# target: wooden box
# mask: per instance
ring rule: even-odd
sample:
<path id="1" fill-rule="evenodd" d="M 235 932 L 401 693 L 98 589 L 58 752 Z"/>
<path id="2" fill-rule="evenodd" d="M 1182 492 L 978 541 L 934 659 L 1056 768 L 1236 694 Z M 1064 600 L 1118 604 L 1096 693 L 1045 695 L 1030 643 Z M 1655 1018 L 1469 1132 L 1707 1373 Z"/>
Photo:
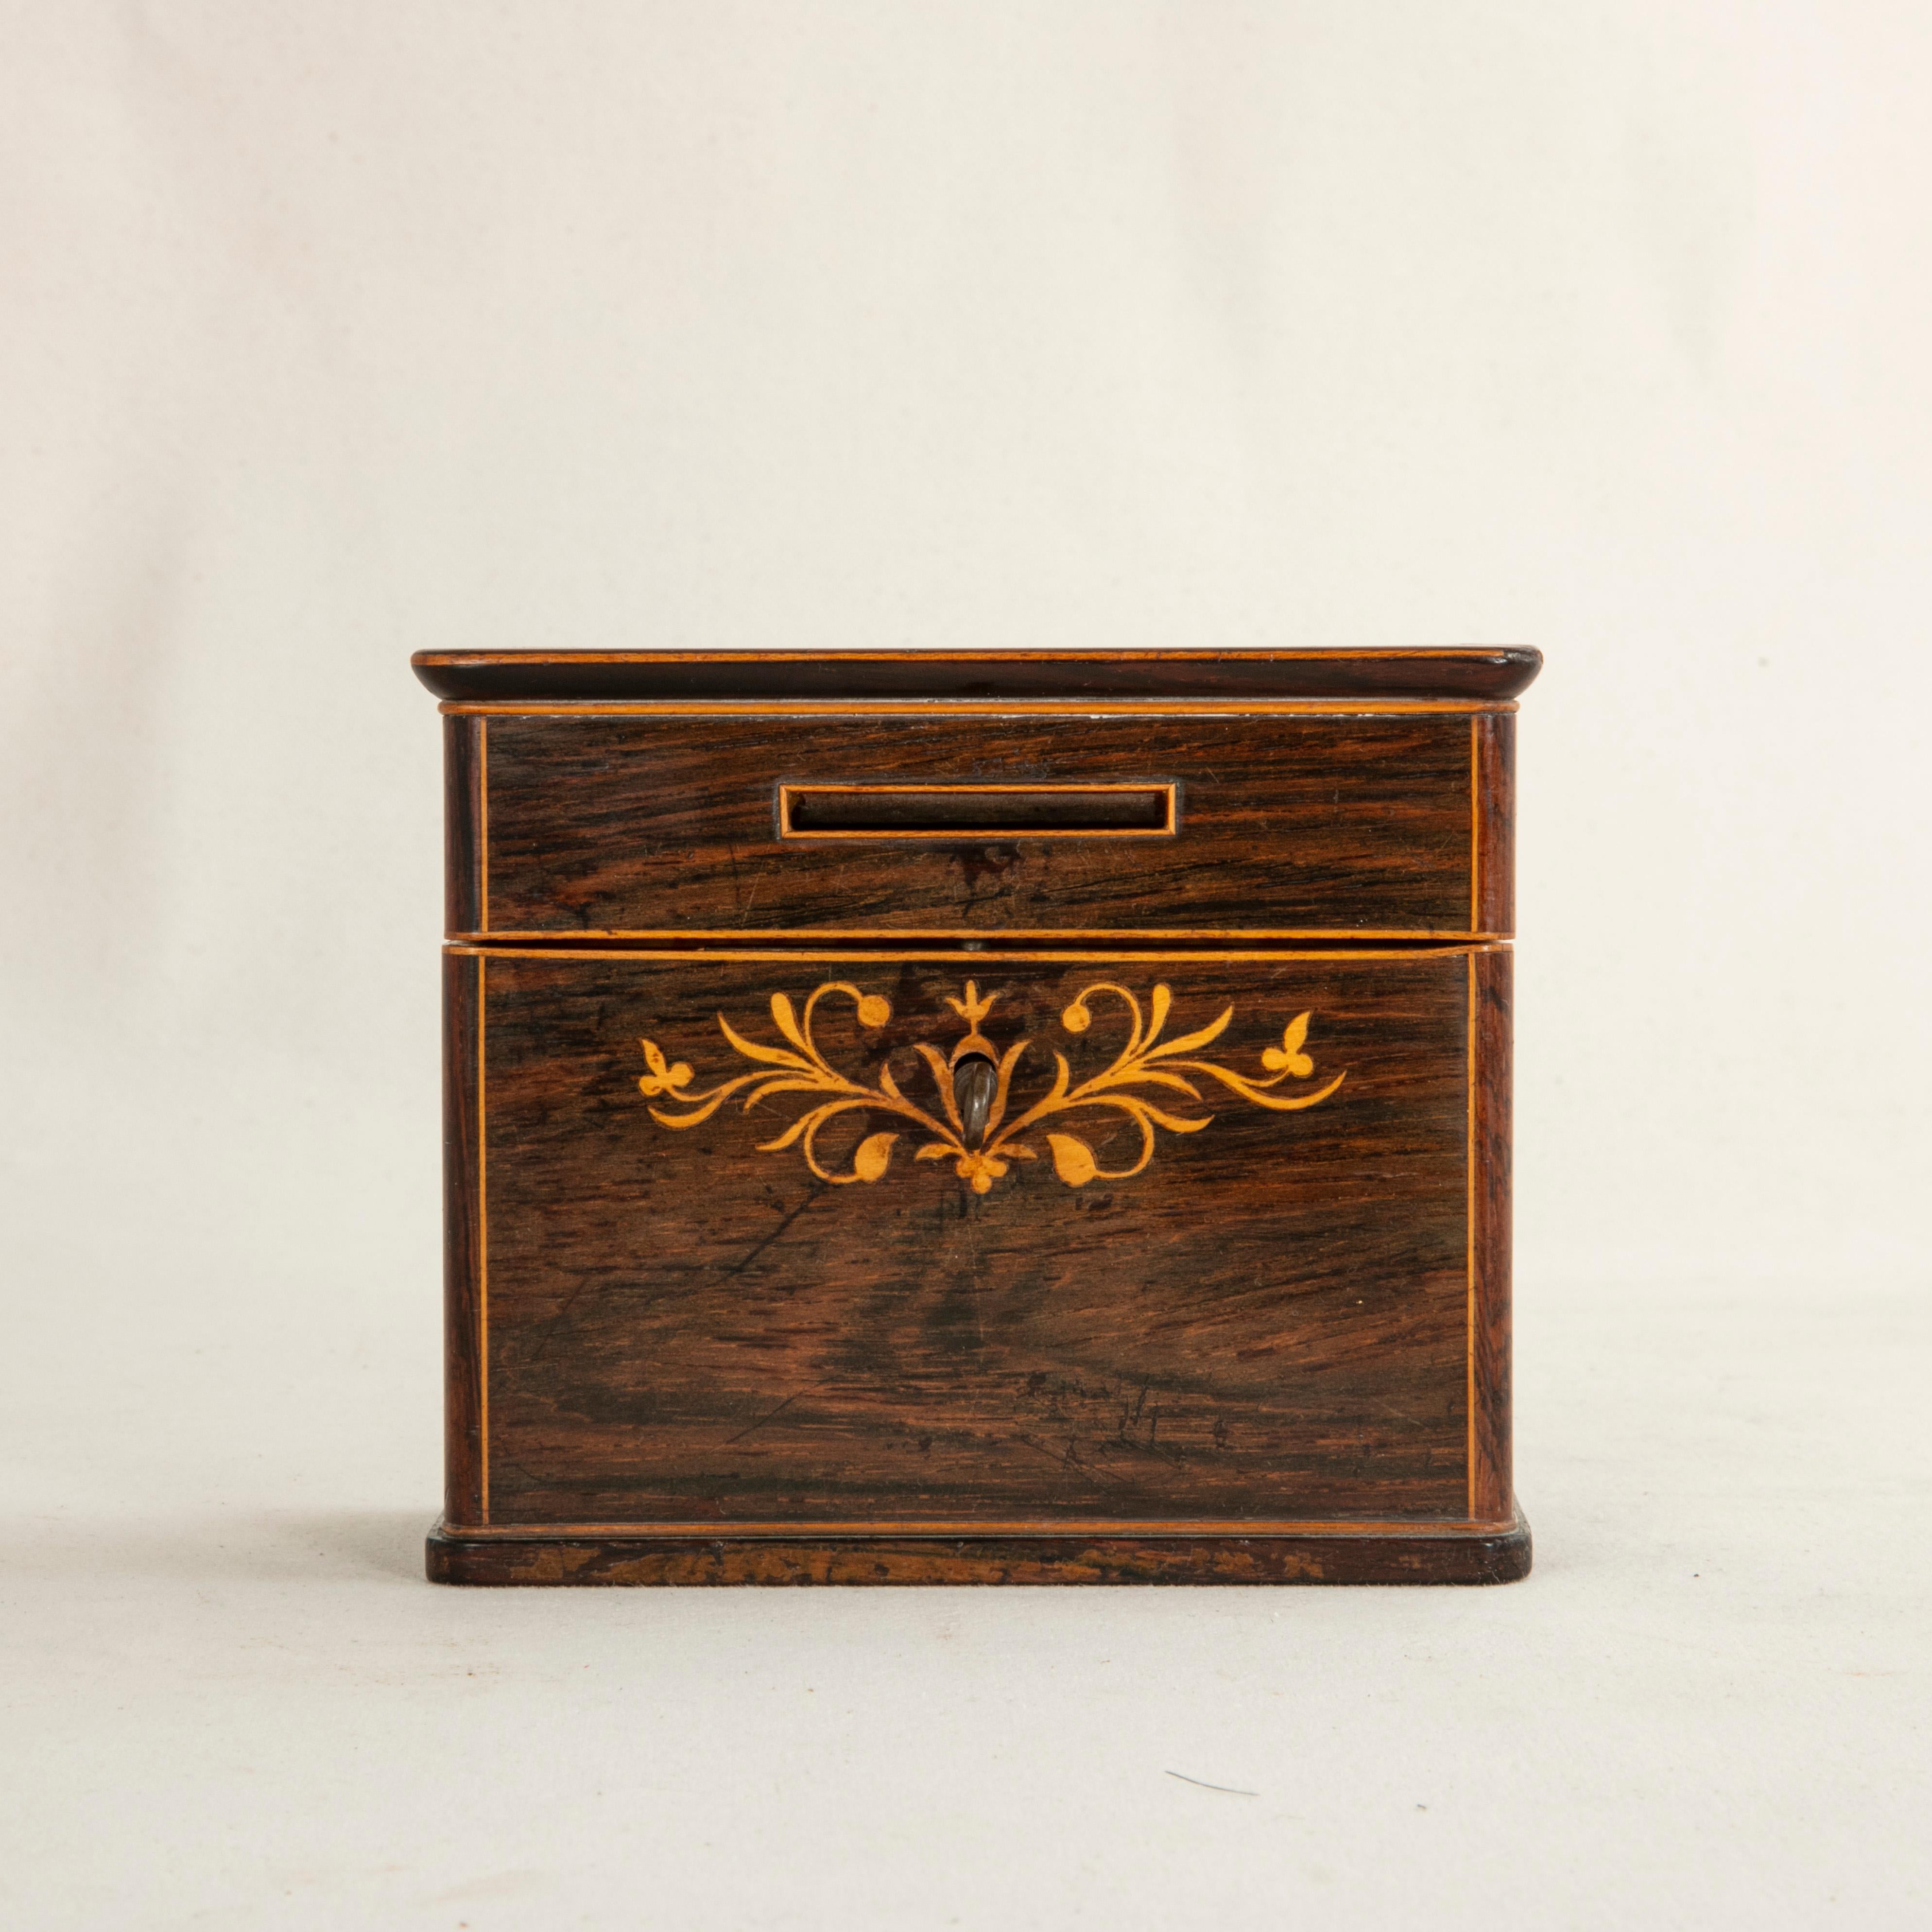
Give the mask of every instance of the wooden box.
<path id="1" fill-rule="evenodd" d="M 419 654 L 417 674 L 442 700 L 448 791 L 445 1005 L 447 1490 L 429 1574 L 467 1582 L 1506 1581 L 1529 1566 L 1510 1474 L 1509 1213 L 1514 712 L 1540 659 L 1530 650 L 1369 652 Z"/>

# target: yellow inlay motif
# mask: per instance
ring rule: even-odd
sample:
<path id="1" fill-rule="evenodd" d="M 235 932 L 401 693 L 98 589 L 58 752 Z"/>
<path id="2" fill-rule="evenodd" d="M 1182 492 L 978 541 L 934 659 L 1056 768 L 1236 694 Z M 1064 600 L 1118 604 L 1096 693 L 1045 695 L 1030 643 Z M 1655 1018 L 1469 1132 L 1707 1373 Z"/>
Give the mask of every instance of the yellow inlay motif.
<path id="1" fill-rule="evenodd" d="M 963 1000 L 946 1000 L 968 1030 L 947 1055 L 925 1041 L 912 1043 L 931 1071 L 941 1114 L 922 1108 L 902 1093 L 887 1064 L 880 1066 L 876 1088 L 866 1087 L 834 1070 L 816 1045 L 813 1028 L 818 1002 L 832 993 L 853 1000 L 860 1026 L 877 1029 L 891 1018 L 889 1000 L 848 982 L 825 982 L 810 994 L 800 1014 L 783 992 L 771 995 L 771 1017 L 788 1046 L 769 1046 L 743 1038 L 720 1013 L 718 1023 L 728 1044 L 762 1068 L 698 1093 L 687 1091 L 694 1070 L 686 1062 L 669 1063 L 654 1041 L 640 1041 L 648 1072 L 638 1082 L 644 1095 L 691 1109 L 677 1114 L 651 1108 L 658 1124 L 677 1130 L 698 1125 L 742 1091 L 746 1109 L 774 1094 L 802 1093 L 830 1096 L 758 1150 L 778 1151 L 797 1143 L 812 1174 L 832 1184 L 878 1181 L 887 1171 L 898 1132 L 874 1132 L 857 1144 L 849 1172 L 829 1172 L 819 1163 L 814 1146 L 818 1130 L 833 1117 L 861 1108 L 899 1115 L 932 1136 L 914 1155 L 916 1160 L 952 1160 L 955 1173 L 982 1194 L 1009 1172 L 1011 1162 L 1038 1157 L 1018 1137 L 1050 1118 L 1088 1108 L 1112 1109 L 1135 1121 L 1142 1136 L 1138 1160 L 1124 1169 L 1103 1168 L 1088 1142 L 1070 1133 L 1047 1132 L 1045 1136 L 1057 1176 L 1070 1186 L 1138 1175 L 1153 1158 L 1156 1126 L 1178 1132 L 1199 1132 L 1214 1116 L 1180 1117 L 1128 1088 L 1154 1087 L 1179 1092 L 1198 1103 L 1202 1091 L 1185 1074 L 1211 1078 L 1252 1103 L 1276 1112 L 1304 1110 L 1334 1094 L 1346 1073 L 1312 1093 L 1277 1096 L 1270 1090 L 1285 1081 L 1310 1079 L 1315 1063 L 1304 1049 L 1312 1015 L 1304 1011 L 1285 1026 L 1280 1045 L 1263 1050 L 1261 1066 L 1272 1078 L 1252 1079 L 1196 1054 L 1222 1034 L 1234 1016 L 1232 1005 L 1200 1030 L 1158 1044 L 1172 1004 L 1169 987 L 1156 983 L 1145 1022 L 1136 995 L 1112 982 L 1089 985 L 1060 1016 L 1069 1034 L 1084 1034 L 1094 1022 L 1090 1000 L 1104 994 L 1123 1002 L 1130 1029 L 1126 1046 L 1104 1070 L 1075 1085 L 1066 1056 L 1055 1050 L 1056 1076 L 1048 1092 L 1006 1123 L 1011 1078 L 1029 1040 L 1017 1040 L 1003 1054 L 978 1030 L 998 998 L 968 982 Z M 996 1086 L 982 1126 L 970 1131 L 956 1096 L 952 1070 L 969 1054 L 996 1063 Z"/>

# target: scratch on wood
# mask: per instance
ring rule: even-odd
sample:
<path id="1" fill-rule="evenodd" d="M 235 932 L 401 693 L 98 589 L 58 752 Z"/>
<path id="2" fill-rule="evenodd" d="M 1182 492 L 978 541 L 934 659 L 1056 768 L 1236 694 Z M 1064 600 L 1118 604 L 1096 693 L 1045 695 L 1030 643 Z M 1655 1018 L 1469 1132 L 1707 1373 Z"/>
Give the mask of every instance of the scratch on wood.
<path id="1" fill-rule="evenodd" d="M 777 1227 L 753 1246 L 740 1260 L 723 1270 L 730 1276 L 740 1274 L 788 1231 L 793 1222 L 825 1191 L 823 1186 L 818 1186 L 782 1219 Z"/>
<path id="2" fill-rule="evenodd" d="M 800 1392 L 796 1391 L 788 1396 L 773 1408 L 734 1436 L 727 1438 L 727 1446 L 740 1441 L 766 1425 L 796 1400 Z"/>

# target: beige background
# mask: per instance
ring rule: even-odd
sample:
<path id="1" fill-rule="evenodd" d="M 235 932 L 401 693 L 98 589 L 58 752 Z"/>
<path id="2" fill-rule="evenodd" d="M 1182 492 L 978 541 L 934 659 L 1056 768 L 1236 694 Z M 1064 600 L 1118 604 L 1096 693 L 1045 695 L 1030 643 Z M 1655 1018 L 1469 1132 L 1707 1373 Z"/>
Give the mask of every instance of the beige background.
<path id="1" fill-rule="evenodd" d="M 0 4 L 0 754 L 7 1161 L 0 1900 L 20 1926 L 902 1926 L 1923 1924 L 1928 1910 L 1926 1385 L 1928 608 L 1932 608 L 1932 15 L 1908 4 Z M 1522 1492 L 1540 1537 L 1538 1574 L 1510 1592 L 502 1595 L 435 1592 L 412 1580 L 437 1490 L 435 716 L 404 663 L 418 646 L 1370 644 L 1533 641 L 1550 657 L 1522 717 L 1519 1211 Z"/>

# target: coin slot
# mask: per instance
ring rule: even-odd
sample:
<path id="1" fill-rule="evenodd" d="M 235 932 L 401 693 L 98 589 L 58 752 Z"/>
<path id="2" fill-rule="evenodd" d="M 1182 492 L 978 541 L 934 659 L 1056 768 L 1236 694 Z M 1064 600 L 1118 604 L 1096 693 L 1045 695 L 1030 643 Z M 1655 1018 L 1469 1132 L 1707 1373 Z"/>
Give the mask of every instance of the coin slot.
<path id="1" fill-rule="evenodd" d="M 778 788 L 780 837 L 796 839 L 1150 837 L 1171 836 L 1176 830 L 1176 786 L 1168 784 L 1014 785 L 784 784 Z"/>

